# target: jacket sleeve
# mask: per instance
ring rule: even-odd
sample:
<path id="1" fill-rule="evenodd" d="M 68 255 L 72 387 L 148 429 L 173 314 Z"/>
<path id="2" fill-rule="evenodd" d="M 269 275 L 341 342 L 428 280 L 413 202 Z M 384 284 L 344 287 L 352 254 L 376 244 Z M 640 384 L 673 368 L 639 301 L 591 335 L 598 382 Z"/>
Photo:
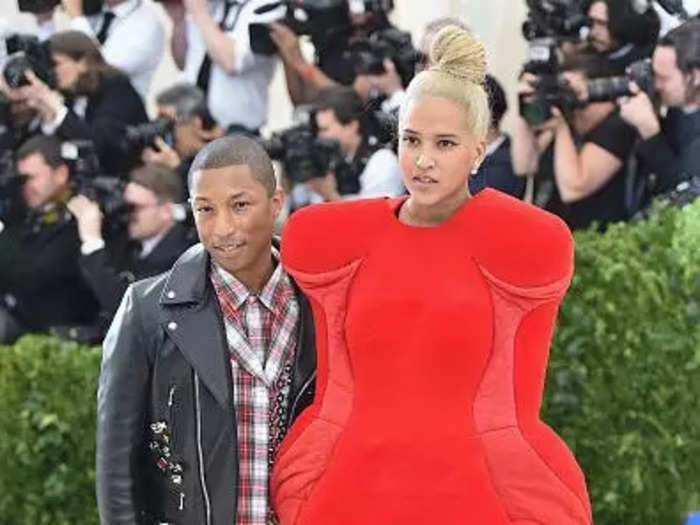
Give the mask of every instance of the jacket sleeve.
<path id="1" fill-rule="evenodd" d="M 109 314 L 110 318 L 115 313 L 124 294 L 128 286 L 128 282 L 120 277 L 115 267 L 110 264 L 109 255 L 106 248 L 104 248 L 88 255 L 81 255 L 79 259 L 79 263 L 83 276 L 90 286 L 91 289 L 97 298 L 103 311 Z"/>
<path id="2" fill-rule="evenodd" d="M 139 310 L 139 297 L 132 285 L 126 293 L 103 344 L 103 356 L 97 398 L 97 434 L 96 477 L 97 499 L 101 525 L 136 524 L 138 520 L 139 476 L 139 458 L 142 448 L 151 369 L 147 352 L 146 339 Z"/>
<path id="3" fill-rule="evenodd" d="M 637 150 L 639 156 L 650 171 L 656 174 L 657 180 L 655 192 L 660 193 L 670 190 L 682 179 L 681 174 L 682 169 L 679 160 L 668 143 L 664 134 L 660 132 L 656 135 L 639 143 Z"/>

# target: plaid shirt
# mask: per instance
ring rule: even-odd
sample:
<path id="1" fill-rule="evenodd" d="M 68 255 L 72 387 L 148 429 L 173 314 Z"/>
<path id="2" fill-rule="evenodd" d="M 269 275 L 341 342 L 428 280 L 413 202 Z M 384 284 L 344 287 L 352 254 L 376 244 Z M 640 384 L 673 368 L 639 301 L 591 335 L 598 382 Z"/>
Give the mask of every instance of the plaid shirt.
<path id="1" fill-rule="evenodd" d="M 211 279 L 224 317 L 225 331 L 229 348 L 234 391 L 233 400 L 237 422 L 239 467 L 238 508 L 235 525 L 264 525 L 274 520 L 269 507 L 269 473 L 274 455 L 283 435 L 287 396 L 292 375 L 291 370 L 297 339 L 297 327 L 299 316 L 299 306 L 290 279 L 279 263 L 259 295 L 252 295 L 246 287 L 232 275 L 212 263 Z M 277 261 L 279 254 L 273 249 L 273 255 Z"/>

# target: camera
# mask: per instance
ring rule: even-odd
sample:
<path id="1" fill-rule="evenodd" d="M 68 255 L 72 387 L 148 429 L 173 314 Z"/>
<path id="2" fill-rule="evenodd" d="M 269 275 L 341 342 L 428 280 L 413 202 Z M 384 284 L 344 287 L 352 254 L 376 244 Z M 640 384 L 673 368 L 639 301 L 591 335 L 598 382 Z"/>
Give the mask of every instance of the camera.
<path id="1" fill-rule="evenodd" d="M 330 40 L 348 33 L 350 28 L 350 18 L 347 0 L 287 0 L 261 6 L 254 13 L 263 14 L 274 10 L 282 6 L 286 7 L 286 15 L 277 21 L 287 26 L 298 35 L 309 35 L 314 45 L 318 49 L 322 47 Z M 251 23 L 249 27 L 249 32 L 251 48 L 254 53 L 266 55 L 274 55 L 277 51 L 277 47 L 270 38 L 269 29 L 266 23 Z"/>
<path id="2" fill-rule="evenodd" d="M 519 95 L 519 111 L 521 116 L 532 126 L 540 125 L 550 118 L 552 113 L 552 107 L 557 107 L 564 111 L 568 111 L 576 107 L 580 104 L 575 94 L 570 88 L 565 80 L 560 77 L 560 71 L 561 67 L 557 43 L 553 37 L 534 39 L 530 44 L 528 52 L 528 60 L 524 67 L 524 72 L 537 75 L 538 79 L 535 85 L 535 92 L 531 95 Z"/>
<path id="3" fill-rule="evenodd" d="M 61 149 L 61 156 L 69 165 L 71 176 L 71 189 L 73 194 L 81 194 L 97 203 L 105 218 L 107 227 L 111 232 L 122 231 L 127 227 L 130 219 L 131 208 L 124 197 L 125 182 L 118 178 L 100 175 L 99 162 L 92 142 L 88 140 L 77 140 L 69 142 L 63 142 Z"/>
<path id="4" fill-rule="evenodd" d="M 522 27 L 522 32 L 526 40 L 530 41 L 542 38 L 569 39 L 580 39 L 582 30 L 588 25 L 589 21 L 583 1 L 578 0 L 526 0 L 528 12 L 527 18 Z"/>
<path id="5" fill-rule="evenodd" d="M 52 63 L 47 43 L 40 42 L 38 38 L 31 35 L 14 34 L 5 38 L 4 43 L 6 51 L 6 56 L 2 66 L 2 74 L 8 87 L 15 89 L 28 84 L 25 74 L 27 70 L 30 70 L 45 83 L 51 87 L 54 87 Z"/>
<path id="6" fill-rule="evenodd" d="M 282 132 L 274 134 L 268 140 L 261 142 L 264 148 L 273 160 L 280 161 L 283 165 L 285 173 L 293 182 L 302 183 L 316 177 L 323 177 L 329 172 L 335 172 L 344 161 L 339 142 L 335 140 L 318 137 L 311 124 L 300 124 Z"/>
<path id="7" fill-rule="evenodd" d="M 654 92 L 654 74 L 651 59 L 647 58 L 635 62 L 629 65 L 625 71 L 625 75 L 613 77 L 593 79 L 587 82 L 588 90 L 588 102 L 613 101 L 622 96 L 628 96 L 633 95 L 629 89 L 629 84 L 632 80 L 638 85 L 641 90 L 651 97 Z"/>
<path id="8" fill-rule="evenodd" d="M 418 54 L 413 45 L 410 33 L 390 27 L 373 32 L 368 38 L 354 41 L 344 53 L 344 58 L 353 64 L 355 75 L 380 74 L 385 73 L 384 60 L 388 58 L 393 61 L 400 76 L 404 87 L 409 84 L 415 73 Z"/>
<path id="9" fill-rule="evenodd" d="M 171 118 L 165 117 L 160 117 L 155 120 L 141 124 L 126 127 L 123 139 L 123 149 L 127 152 L 141 152 L 144 148 L 149 147 L 156 148 L 155 141 L 156 137 L 160 137 L 170 146 L 174 146 L 174 122 Z"/>

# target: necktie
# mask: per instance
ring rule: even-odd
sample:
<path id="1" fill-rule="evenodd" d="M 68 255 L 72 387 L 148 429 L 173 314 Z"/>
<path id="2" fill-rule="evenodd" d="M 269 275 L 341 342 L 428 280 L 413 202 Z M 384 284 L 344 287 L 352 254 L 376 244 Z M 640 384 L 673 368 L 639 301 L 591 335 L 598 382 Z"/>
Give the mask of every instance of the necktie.
<path id="1" fill-rule="evenodd" d="M 103 21 L 99 31 L 97 34 L 97 39 L 101 45 L 106 41 L 108 31 L 111 24 L 116 16 L 113 12 L 109 11 L 105 11 L 103 15 Z"/>
<path id="2" fill-rule="evenodd" d="M 205 95 L 208 93 L 209 77 L 210 79 L 211 60 L 210 55 L 206 51 L 204 59 L 198 73 L 196 84 L 202 90 Z M 237 2 L 235 1 L 226 1 L 223 15 L 219 23 L 219 28 L 223 30 L 224 29 L 226 20 L 231 9 Z"/>

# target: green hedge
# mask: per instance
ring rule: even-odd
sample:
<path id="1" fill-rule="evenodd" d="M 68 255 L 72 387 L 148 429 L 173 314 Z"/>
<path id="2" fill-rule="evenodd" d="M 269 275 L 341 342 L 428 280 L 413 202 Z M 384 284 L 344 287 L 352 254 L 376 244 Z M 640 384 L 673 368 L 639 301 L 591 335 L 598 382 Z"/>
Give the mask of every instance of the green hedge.
<path id="1" fill-rule="evenodd" d="M 597 525 L 677 525 L 686 511 L 700 507 L 700 222 L 700 202 L 683 210 L 665 209 L 643 224 L 613 226 L 606 234 L 584 233 L 577 235 L 577 272 L 561 311 L 550 362 L 544 416 L 574 450 L 587 476 Z M 0 523 L 7 525 L 91 525 L 97 523 L 94 498 L 94 467 L 95 397 L 100 351 L 48 338 L 31 336 L 22 339 L 13 347 L 0 347 Z"/>
<path id="2" fill-rule="evenodd" d="M 90 349 L 46 337 L 28 336 L 21 339 L 12 347 L 0 347 L 0 484 L 0 522 L 4 525 L 90 525 L 98 523 L 94 493 L 95 413 L 97 380 L 101 356 L 100 349 Z"/>
<path id="3" fill-rule="evenodd" d="M 575 452 L 587 476 L 596 525 L 677 525 L 688 510 L 700 508 L 700 201 L 682 210 L 664 209 L 642 224 L 613 226 L 604 235 L 588 232 L 577 235 L 576 274 L 560 313 L 554 347 L 551 353 L 544 416 Z"/>

